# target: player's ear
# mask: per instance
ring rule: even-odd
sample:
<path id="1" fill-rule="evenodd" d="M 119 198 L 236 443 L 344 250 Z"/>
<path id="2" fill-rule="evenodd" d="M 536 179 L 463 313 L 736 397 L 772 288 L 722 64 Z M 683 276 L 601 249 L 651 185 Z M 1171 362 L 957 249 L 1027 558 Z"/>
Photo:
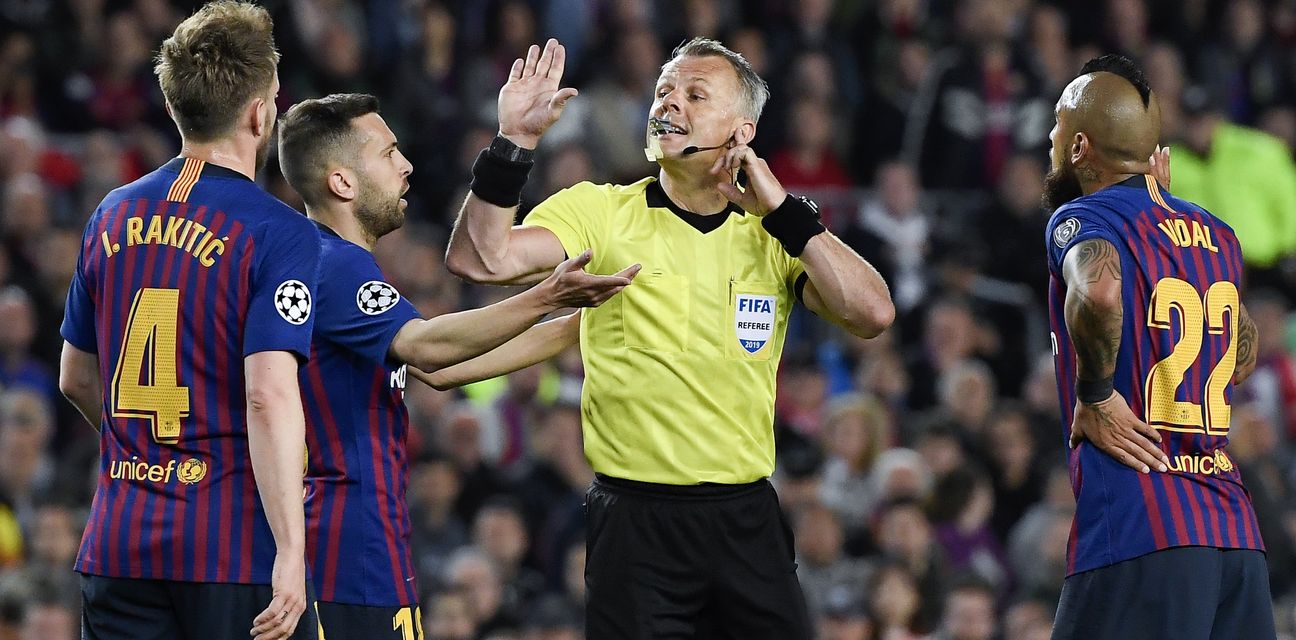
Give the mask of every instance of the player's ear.
<path id="1" fill-rule="evenodd" d="M 1092 145 L 1086 133 L 1082 132 L 1075 133 L 1067 152 L 1070 156 L 1072 164 L 1077 164 L 1090 155 L 1092 151 Z"/>
<path id="2" fill-rule="evenodd" d="M 269 114 L 266 108 L 266 100 L 263 98 L 254 98 L 249 105 L 250 111 L 248 115 L 250 125 L 254 136 L 259 138 L 267 133 L 267 127 L 271 125 L 269 121 Z"/>
<path id="3" fill-rule="evenodd" d="M 347 171 L 341 168 L 335 168 L 326 177 L 328 190 L 336 197 L 340 199 L 348 202 L 355 199 L 358 194 L 357 188 L 358 184 L 354 177 Z"/>

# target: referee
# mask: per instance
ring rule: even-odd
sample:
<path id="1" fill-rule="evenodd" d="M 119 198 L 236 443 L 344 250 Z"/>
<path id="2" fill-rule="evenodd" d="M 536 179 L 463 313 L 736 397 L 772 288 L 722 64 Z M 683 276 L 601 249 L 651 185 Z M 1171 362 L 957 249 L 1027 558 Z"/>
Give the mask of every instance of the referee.
<path id="1" fill-rule="evenodd" d="M 566 52 L 554 39 L 515 62 L 499 98 L 500 133 L 474 164 L 472 187 L 452 233 L 446 261 L 451 271 L 472 281 L 500 284 L 536 282 L 567 257 L 593 250 L 590 273 L 612 273 L 618 265 L 640 263 L 644 266 L 633 285 L 601 307 L 583 311 L 579 332 L 586 375 L 582 401 L 585 454 L 597 475 L 587 497 L 587 637 L 602 639 L 719 637 L 794 640 L 813 636 L 795 571 L 792 536 L 768 479 L 774 468 L 773 412 L 775 379 L 791 304 L 797 298 L 813 311 L 861 337 L 874 337 L 891 323 L 895 310 L 879 273 L 824 228 L 812 203 L 789 195 L 749 147 L 769 89 L 744 58 L 711 39 L 694 39 L 680 46 L 662 68 L 648 122 L 648 155 L 660 164 L 660 175 L 628 185 L 579 184 L 542 202 L 519 227 L 512 226 L 538 141 L 577 91 L 560 87 Z M 746 189 L 733 186 L 739 168 L 749 177 Z"/>

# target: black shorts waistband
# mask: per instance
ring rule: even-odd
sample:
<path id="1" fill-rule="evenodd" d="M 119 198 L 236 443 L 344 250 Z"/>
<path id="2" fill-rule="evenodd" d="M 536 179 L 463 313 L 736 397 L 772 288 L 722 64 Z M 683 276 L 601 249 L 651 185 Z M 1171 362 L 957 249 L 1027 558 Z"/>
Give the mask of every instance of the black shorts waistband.
<path id="1" fill-rule="evenodd" d="M 674 485 L 645 482 L 612 477 L 602 474 L 595 474 L 594 487 L 614 493 L 656 498 L 694 500 L 723 499 L 738 497 L 758 491 L 769 486 L 769 480 L 764 478 L 749 483 L 735 484 L 704 483 L 695 485 Z"/>

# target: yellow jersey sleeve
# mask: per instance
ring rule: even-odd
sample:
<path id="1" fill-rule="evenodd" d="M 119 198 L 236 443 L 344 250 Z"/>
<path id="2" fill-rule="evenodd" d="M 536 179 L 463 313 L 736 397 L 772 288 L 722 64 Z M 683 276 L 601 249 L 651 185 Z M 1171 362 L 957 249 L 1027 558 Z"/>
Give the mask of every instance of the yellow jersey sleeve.
<path id="1" fill-rule="evenodd" d="M 532 210 L 523 221 L 523 225 L 543 227 L 554 233 L 561 243 L 568 257 L 576 256 L 588 249 L 603 244 L 608 227 L 608 216 L 611 210 L 608 204 L 607 189 L 588 182 L 581 182 L 549 197 Z M 601 257 L 596 250 L 595 258 Z"/>

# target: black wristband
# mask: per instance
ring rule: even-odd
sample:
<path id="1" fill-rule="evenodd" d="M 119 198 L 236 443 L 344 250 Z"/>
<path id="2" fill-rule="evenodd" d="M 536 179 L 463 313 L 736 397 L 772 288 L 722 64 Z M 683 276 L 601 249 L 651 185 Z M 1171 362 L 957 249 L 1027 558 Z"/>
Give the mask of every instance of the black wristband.
<path id="1" fill-rule="evenodd" d="M 778 240 L 788 254 L 798 258 L 811 238 L 827 230 L 821 221 L 817 205 L 807 198 L 789 194 L 781 204 L 763 218 L 762 225 L 771 236 Z"/>
<path id="2" fill-rule="evenodd" d="M 1099 380 L 1086 381 L 1084 380 L 1078 380 L 1076 385 L 1077 397 L 1080 402 L 1086 404 L 1095 404 L 1107 400 L 1112 394 L 1114 390 L 1114 376 L 1109 376 Z"/>
<path id="3" fill-rule="evenodd" d="M 510 156 L 527 158 L 518 160 L 506 158 L 501 151 L 505 144 L 521 151 L 527 151 L 498 136 L 490 146 L 480 152 L 472 168 L 471 192 L 484 201 L 500 207 L 509 208 L 519 206 L 522 190 L 526 183 L 530 171 L 534 164 L 528 154 L 511 153 Z"/>

